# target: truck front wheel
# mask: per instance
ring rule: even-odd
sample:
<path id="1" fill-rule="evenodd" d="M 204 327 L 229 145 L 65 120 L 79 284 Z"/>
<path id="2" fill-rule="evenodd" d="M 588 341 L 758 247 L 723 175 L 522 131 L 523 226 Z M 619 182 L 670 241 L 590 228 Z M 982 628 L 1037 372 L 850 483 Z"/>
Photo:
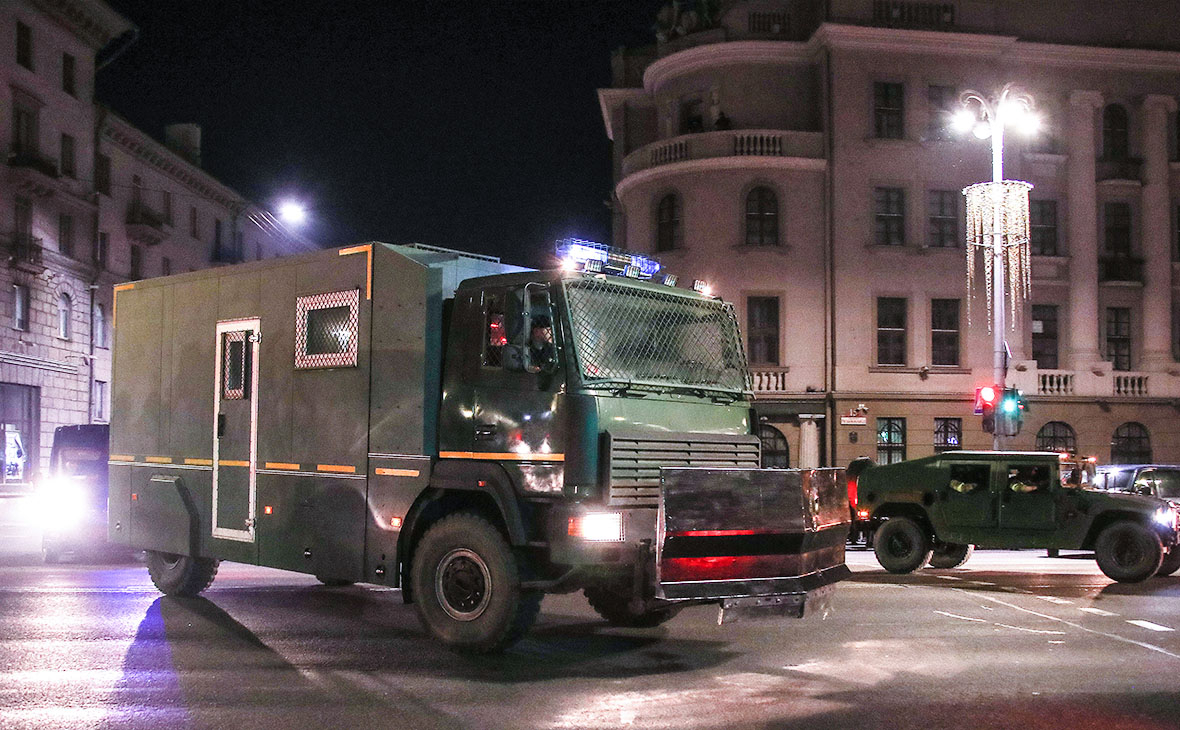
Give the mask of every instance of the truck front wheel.
<path id="1" fill-rule="evenodd" d="M 1180 569 L 1180 545 L 1172 547 L 1169 553 L 1165 557 L 1156 573 L 1157 576 L 1170 576 Z"/>
<path id="2" fill-rule="evenodd" d="M 966 563 L 973 553 L 974 545 L 966 544 L 945 543 L 941 542 L 934 546 L 929 563 L 930 568 L 941 569 L 951 569 L 960 567 Z"/>
<path id="3" fill-rule="evenodd" d="M 652 628 L 667 621 L 679 613 L 681 607 L 668 607 L 640 612 L 633 611 L 628 595 L 602 587 L 589 586 L 584 589 L 584 593 L 591 607 L 604 619 L 613 626 L 633 628 Z"/>
<path id="4" fill-rule="evenodd" d="M 192 597 L 199 595 L 212 583 L 217 573 L 219 561 L 215 559 L 179 555 L 149 550 L 146 554 L 146 563 L 150 577 L 157 589 L 166 595 Z"/>
<path id="5" fill-rule="evenodd" d="M 1164 555 L 1159 537 L 1147 527 L 1134 522 L 1125 521 L 1116 523 L 1106 528 L 1099 535 L 1095 544 L 1097 563 L 1102 572 L 1113 580 L 1126 583 L 1140 582 L 1154 575 L 1161 566 Z"/>
<path id="6" fill-rule="evenodd" d="M 417 614 L 428 632 L 455 650 L 476 653 L 488 653 L 502 650 L 522 637 L 535 621 L 543 595 L 540 591 L 523 591 L 520 586 L 520 567 L 510 546 L 498 530 L 483 517 L 469 513 L 458 513 L 444 518 L 430 527 L 415 548 L 411 569 L 411 582 Z"/>
<path id="7" fill-rule="evenodd" d="M 913 520 L 905 517 L 893 517 L 888 519 L 877 529 L 874 541 L 874 551 L 879 562 L 887 571 L 900 574 L 909 573 L 919 569 L 929 561 L 932 555 L 931 540 L 924 529 Z"/>

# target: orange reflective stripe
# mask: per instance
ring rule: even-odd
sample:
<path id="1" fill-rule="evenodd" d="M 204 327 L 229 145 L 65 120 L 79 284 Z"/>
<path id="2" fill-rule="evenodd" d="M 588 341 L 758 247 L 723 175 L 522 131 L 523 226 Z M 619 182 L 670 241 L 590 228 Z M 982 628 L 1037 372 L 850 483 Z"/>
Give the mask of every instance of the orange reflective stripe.
<path id="1" fill-rule="evenodd" d="M 476 452 L 444 451 L 439 454 L 440 458 L 462 459 L 518 461 L 553 461 L 564 462 L 565 453 L 530 453 L 526 454 L 513 452 Z"/>
<path id="2" fill-rule="evenodd" d="M 388 468 L 378 468 L 375 470 L 377 475 L 386 476 L 417 477 L 420 475 L 420 470 Z"/>
<path id="3" fill-rule="evenodd" d="M 317 471 L 340 473 L 355 473 L 357 469 L 353 466 L 345 465 L 335 465 L 317 464 Z"/>

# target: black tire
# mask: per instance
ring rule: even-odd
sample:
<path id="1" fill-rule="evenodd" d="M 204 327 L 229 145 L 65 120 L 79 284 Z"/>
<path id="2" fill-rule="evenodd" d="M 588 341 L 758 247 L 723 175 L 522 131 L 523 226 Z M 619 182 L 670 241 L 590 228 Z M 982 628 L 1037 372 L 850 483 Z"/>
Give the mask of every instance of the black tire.
<path id="1" fill-rule="evenodd" d="M 671 619 L 680 612 L 681 607 L 676 606 L 661 608 L 640 613 L 633 611 L 629 604 L 629 597 L 621 593 L 607 588 L 594 586 L 585 588 L 583 592 L 591 607 L 604 619 L 613 626 L 632 628 L 650 628 L 655 627 Z"/>
<path id="2" fill-rule="evenodd" d="M 1049 548 L 1051 549 L 1047 549 L 1047 557 L 1056 558 L 1060 556 L 1060 549 Z"/>
<path id="3" fill-rule="evenodd" d="M 1161 576 L 1169 576 L 1180 570 L 1180 546 L 1173 546 L 1169 553 L 1163 559 L 1160 566 L 1154 575 Z"/>
<path id="4" fill-rule="evenodd" d="M 146 554 L 146 562 L 149 574 L 156 588 L 166 595 L 192 597 L 199 595 L 212 583 L 218 571 L 219 561 L 215 559 L 178 555 L 148 550 Z"/>
<path id="5" fill-rule="evenodd" d="M 1159 537 L 1153 531 L 1138 523 L 1127 521 L 1111 524 L 1100 533 L 1095 544 L 1097 563 L 1102 572 L 1114 581 L 1125 583 L 1141 582 L 1154 575 L 1161 566 L 1164 553 Z"/>
<path id="6" fill-rule="evenodd" d="M 944 543 L 938 543 L 933 549 L 929 563 L 929 567 L 937 569 L 951 569 L 960 567 L 968 561 L 974 550 L 974 545 L 968 544 Z"/>
<path id="7" fill-rule="evenodd" d="M 888 519 L 877 529 L 874 541 L 874 550 L 879 563 L 889 572 L 900 574 L 910 573 L 920 568 L 929 561 L 932 553 L 931 540 L 926 531 L 913 520 L 905 517 L 893 517 Z"/>
<path id="8" fill-rule="evenodd" d="M 486 518 L 470 513 L 457 513 L 444 518 L 430 527 L 415 546 L 410 577 L 416 611 L 422 624 L 430 634 L 454 650 L 475 653 L 499 652 L 521 638 L 535 622 L 543 596 L 542 592 L 521 590 L 521 568 L 511 548 L 501 533 Z"/>

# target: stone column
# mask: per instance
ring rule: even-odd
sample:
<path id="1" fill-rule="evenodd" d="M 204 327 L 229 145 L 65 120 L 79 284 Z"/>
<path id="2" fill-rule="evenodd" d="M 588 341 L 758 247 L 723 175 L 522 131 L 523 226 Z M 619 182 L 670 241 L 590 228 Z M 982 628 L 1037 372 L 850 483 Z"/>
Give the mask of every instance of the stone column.
<path id="1" fill-rule="evenodd" d="M 1172 284 L 1168 142 L 1168 115 L 1178 109 L 1176 100 L 1173 96 L 1147 95 L 1143 102 L 1143 184 L 1141 218 L 1141 244 L 1144 261 L 1144 284 L 1142 304 L 1143 355 L 1138 369 L 1161 371 L 1171 366 L 1171 288 Z"/>
<path id="2" fill-rule="evenodd" d="M 1070 93 L 1067 114 L 1067 184 L 1068 208 L 1067 231 L 1070 261 L 1069 361 L 1070 369 L 1078 371 L 1091 370 L 1101 359 L 1098 346 L 1098 263 L 1095 122 L 1095 112 L 1104 103 L 1101 94 L 1095 91 L 1077 90 Z"/>
<path id="3" fill-rule="evenodd" d="M 818 418 L 801 416 L 800 425 L 800 449 L 798 467 L 805 469 L 818 468 L 820 464 L 819 425 Z"/>

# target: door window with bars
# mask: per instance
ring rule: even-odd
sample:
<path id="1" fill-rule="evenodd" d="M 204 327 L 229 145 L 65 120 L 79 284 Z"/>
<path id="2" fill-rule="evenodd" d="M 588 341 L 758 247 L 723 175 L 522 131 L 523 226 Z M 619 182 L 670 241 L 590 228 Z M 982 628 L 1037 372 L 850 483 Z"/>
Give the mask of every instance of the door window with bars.
<path id="1" fill-rule="evenodd" d="M 883 297 L 877 299 L 877 364 L 882 365 L 905 365 L 907 340 L 906 334 L 907 300 L 903 298 Z"/>
<path id="2" fill-rule="evenodd" d="M 961 418 L 934 418 L 934 448 L 936 453 L 957 450 L 961 449 L 962 423 Z"/>
<path id="3" fill-rule="evenodd" d="M 933 299 L 931 303 L 931 335 L 932 357 L 931 364 L 937 366 L 959 366 L 960 332 L 959 299 Z"/>
<path id="4" fill-rule="evenodd" d="M 905 460 L 906 438 L 905 418 L 888 417 L 877 419 L 877 464 L 884 464 L 898 463 Z"/>
<path id="5" fill-rule="evenodd" d="M 1112 363 L 1112 368 L 1117 371 L 1131 371 L 1131 322 L 1130 309 L 1123 307 L 1112 307 L 1107 309 L 1106 330 L 1106 359 Z"/>
<path id="6" fill-rule="evenodd" d="M 295 365 L 296 369 L 355 367 L 357 363 L 359 318 L 359 289 L 298 297 L 296 307 L 296 332 Z"/>

